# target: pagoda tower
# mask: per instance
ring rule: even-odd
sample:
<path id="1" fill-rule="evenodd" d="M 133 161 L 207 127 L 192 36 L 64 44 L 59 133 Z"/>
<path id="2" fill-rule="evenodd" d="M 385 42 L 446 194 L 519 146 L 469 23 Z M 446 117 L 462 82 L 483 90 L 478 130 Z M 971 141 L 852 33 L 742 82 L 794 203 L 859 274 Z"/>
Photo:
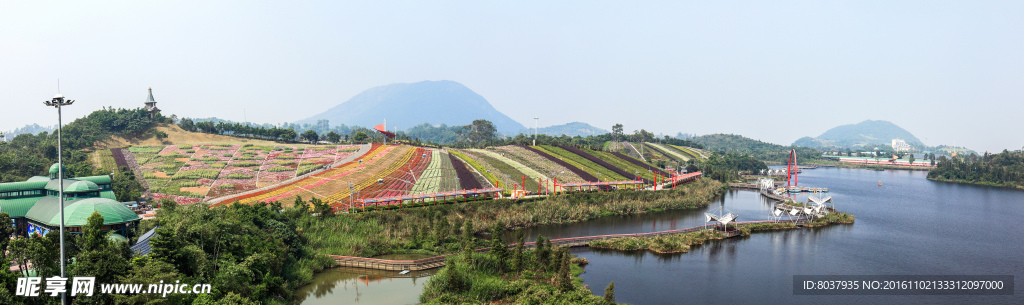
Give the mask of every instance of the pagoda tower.
<path id="1" fill-rule="evenodd" d="M 157 113 L 161 112 L 159 111 L 161 110 L 156 107 L 156 102 L 153 96 L 152 92 L 152 88 L 148 88 L 148 97 L 145 103 L 145 107 L 148 112 L 149 110 L 150 116 L 150 118 L 153 119 Z"/>

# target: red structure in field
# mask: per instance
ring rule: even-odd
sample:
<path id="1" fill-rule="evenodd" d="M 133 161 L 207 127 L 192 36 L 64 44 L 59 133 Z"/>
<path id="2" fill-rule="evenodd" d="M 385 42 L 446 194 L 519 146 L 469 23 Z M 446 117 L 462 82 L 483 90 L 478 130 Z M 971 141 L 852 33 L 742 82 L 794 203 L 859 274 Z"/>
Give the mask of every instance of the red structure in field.
<path id="1" fill-rule="evenodd" d="M 383 134 L 387 137 L 393 139 L 397 136 L 393 133 L 387 131 L 386 128 L 386 120 L 384 124 L 381 124 L 377 125 L 373 128 L 377 131 Z"/>
<path id="2" fill-rule="evenodd" d="M 790 185 L 790 181 L 793 181 L 793 186 L 798 186 L 798 179 L 797 175 L 799 170 L 797 164 L 796 154 L 795 149 L 791 149 L 788 160 L 787 171 L 787 187 L 791 186 Z"/>

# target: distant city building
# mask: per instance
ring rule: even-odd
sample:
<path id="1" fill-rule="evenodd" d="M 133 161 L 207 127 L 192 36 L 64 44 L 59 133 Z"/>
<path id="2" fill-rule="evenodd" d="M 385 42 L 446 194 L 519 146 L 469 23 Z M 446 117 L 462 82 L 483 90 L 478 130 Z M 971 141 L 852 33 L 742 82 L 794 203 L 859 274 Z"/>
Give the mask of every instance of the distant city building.
<path id="1" fill-rule="evenodd" d="M 159 113 L 160 109 L 156 107 L 156 102 L 153 96 L 152 92 L 152 88 L 148 88 L 148 97 L 145 103 L 145 106 L 146 110 L 150 112 L 150 115 L 151 119 L 155 117 L 155 115 Z"/>
<path id="2" fill-rule="evenodd" d="M 892 139 L 891 144 L 892 148 L 897 152 L 908 152 L 911 150 L 911 146 L 903 140 L 901 139 Z"/>
<path id="3" fill-rule="evenodd" d="M 33 233 L 44 235 L 59 228 L 60 222 L 60 214 L 58 192 L 60 188 L 59 174 L 60 166 L 53 164 L 49 170 L 49 176 L 36 176 L 22 182 L 0 183 L 0 212 L 9 214 L 17 236 L 26 236 Z M 65 178 L 63 184 L 64 190 L 64 224 L 66 229 L 73 234 L 81 233 L 81 227 L 85 225 L 89 216 L 95 211 L 104 217 L 103 230 L 115 233 L 114 238 L 125 238 L 142 219 L 123 203 L 117 201 L 111 187 L 111 177 L 106 175 L 74 178 Z"/>

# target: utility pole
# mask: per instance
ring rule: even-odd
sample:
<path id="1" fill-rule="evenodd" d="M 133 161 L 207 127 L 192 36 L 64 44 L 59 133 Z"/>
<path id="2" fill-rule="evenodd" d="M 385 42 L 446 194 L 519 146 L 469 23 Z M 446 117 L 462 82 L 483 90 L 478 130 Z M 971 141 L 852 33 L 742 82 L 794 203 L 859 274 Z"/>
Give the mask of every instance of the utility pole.
<path id="1" fill-rule="evenodd" d="M 58 126 L 57 130 L 58 138 L 58 185 L 59 189 L 58 194 L 58 201 L 60 213 L 59 232 L 60 236 L 60 268 L 61 278 L 66 278 L 65 238 L 64 237 L 65 230 L 64 225 L 65 221 L 63 192 L 64 168 L 62 161 L 62 128 L 61 107 L 73 104 L 75 100 L 65 100 L 62 94 L 58 93 L 52 100 L 43 102 L 46 106 L 58 108 Z M 64 292 L 61 292 L 61 303 L 66 305 L 66 296 Z"/>

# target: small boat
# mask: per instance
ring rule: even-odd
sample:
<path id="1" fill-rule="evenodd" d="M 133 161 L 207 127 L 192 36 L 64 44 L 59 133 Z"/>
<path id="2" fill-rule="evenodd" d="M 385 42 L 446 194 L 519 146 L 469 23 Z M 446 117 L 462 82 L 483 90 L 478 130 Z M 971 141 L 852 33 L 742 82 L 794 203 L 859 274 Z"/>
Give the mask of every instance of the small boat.
<path id="1" fill-rule="evenodd" d="M 878 186 L 882 186 L 882 182 L 880 180 L 878 183 Z"/>
<path id="2" fill-rule="evenodd" d="M 403 275 L 407 274 L 411 271 L 409 270 L 404 270 L 402 271 L 398 274 Z"/>

